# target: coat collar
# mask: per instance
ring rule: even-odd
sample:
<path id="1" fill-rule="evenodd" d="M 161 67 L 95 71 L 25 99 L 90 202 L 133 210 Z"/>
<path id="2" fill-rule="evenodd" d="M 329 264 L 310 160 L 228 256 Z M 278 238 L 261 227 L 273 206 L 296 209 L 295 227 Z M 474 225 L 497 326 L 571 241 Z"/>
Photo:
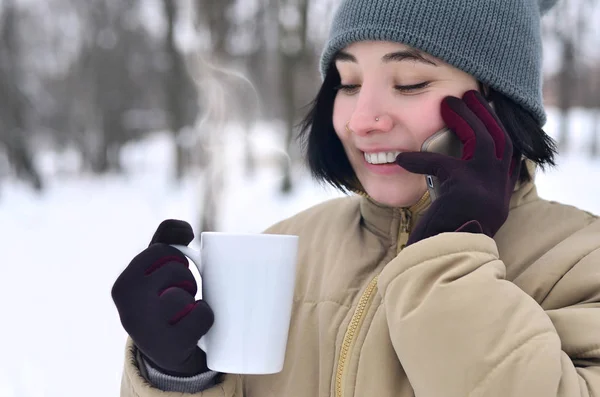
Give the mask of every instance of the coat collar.
<path id="1" fill-rule="evenodd" d="M 381 237 L 395 241 L 398 239 L 400 225 L 404 216 L 408 215 L 410 218 L 410 224 L 409 231 L 416 224 L 432 203 L 428 192 L 414 205 L 409 207 L 403 208 L 392 207 L 380 204 L 364 193 L 360 193 L 360 214 L 365 227 Z M 535 183 L 535 177 L 536 165 L 532 162 L 526 159 L 526 164 L 532 176 L 532 180 L 524 183 L 518 182 L 515 187 L 510 203 L 510 210 L 514 210 L 513 209 L 538 198 Z"/>

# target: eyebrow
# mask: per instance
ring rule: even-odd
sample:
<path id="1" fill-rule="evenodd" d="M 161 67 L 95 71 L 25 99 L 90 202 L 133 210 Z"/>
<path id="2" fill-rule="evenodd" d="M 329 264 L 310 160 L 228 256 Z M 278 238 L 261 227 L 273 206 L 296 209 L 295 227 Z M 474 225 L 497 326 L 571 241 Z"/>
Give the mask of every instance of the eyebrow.
<path id="1" fill-rule="evenodd" d="M 429 65 L 438 66 L 436 63 L 428 59 L 419 51 L 415 49 L 409 49 L 407 50 L 403 50 L 390 53 L 387 54 L 382 57 L 382 62 L 385 63 L 407 61 L 407 60 L 414 61 L 422 63 Z M 355 56 L 347 52 L 343 51 L 339 51 L 335 56 L 334 61 L 358 63 L 358 62 Z"/>

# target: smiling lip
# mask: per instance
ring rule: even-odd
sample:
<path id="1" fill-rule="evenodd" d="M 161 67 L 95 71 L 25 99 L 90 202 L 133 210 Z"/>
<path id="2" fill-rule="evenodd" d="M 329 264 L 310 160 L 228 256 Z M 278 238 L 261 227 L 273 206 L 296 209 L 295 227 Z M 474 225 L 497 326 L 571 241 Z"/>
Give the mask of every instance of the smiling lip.
<path id="1" fill-rule="evenodd" d="M 364 157 L 364 153 L 361 151 L 361 156 L 364 166 L 372 173 L 380 175 L 396 175 L 408 172 L 403 168 L 394 163 L 386 164 L 374 164 L 368 163 Z M 391 152 L 398 151 L 402 150 L 379 150 L 377 151 L 368 151 L 365 153 Z"/>
<path id="2" fill-rule="evenodd" d="M 407 152 L 411 150 L 399 148 L 390 149 L 382 148 L 374 148 L 372 149 L 364 149 L 366 150 L 358 149 L 363 153 L 368 153 L 368 154 L 384 152 Z"/>

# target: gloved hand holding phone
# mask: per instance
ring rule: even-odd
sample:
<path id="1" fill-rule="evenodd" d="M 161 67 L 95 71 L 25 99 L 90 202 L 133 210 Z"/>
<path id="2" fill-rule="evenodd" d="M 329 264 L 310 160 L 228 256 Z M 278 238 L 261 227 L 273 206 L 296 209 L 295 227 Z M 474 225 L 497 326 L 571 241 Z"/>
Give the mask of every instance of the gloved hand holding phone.
<path id="1" fill-rule="evenodd" d="M 510 138 L 502 124 L 487 102 L 479 92 L 473 90 L 464 94 L 463 98 L 447 97 L 442 101 L 441 110 L 442 117 L 446 124 L 458 137 L 463 145 L 462 158 L 455 158 L 444 154 L 423 152 L 407 152 L 399 154 L 396 159 L 396 163 L 410 172 L 437 177 L 440 181 L 439 194 L 423 217 L 415 226 L 409 238 L 408 245 L 443 232 L 465 231 L 481 233 L 493 237 L 505 221 L 508 215 L 510 198 L 519 175 L 521 160 L 513 158 L 513 146 Z"/>

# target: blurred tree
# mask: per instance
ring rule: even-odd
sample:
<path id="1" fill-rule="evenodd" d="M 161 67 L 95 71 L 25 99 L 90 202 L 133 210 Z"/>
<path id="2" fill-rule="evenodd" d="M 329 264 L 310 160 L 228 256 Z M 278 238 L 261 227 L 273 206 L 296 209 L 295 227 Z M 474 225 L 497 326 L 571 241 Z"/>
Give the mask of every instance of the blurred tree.
<path id="1" fill-rule="evenodd" d="M 38 191 L 42 190 L 42 178 L 34 162 L 28 139 L 32 128 L 29 121 L 32 116 L 33 109 L 29 100 L 23 89 L 25 83 L 22 71 L 22 52 L 19 28 L 20 17 L 15 3 L 11 0 L 4 0 L 0 5 L 0 59 L 0 104 L 0 142 L 5 146 L 8 159 L 14 169 L 17 176 L 27 181 Z"/>
<path id="2" fill-rule="evenodd" d="M 600 66 L 596 62 L 593 68 L 591 68 L 589 80 L 589 84 L 587 84 L 591 111 L 593 112 L 593 124 L 591 134 L 589 153 L 592 158 L 600 157 Z"/>
<path id="3" fill-rule="evenodd" d="M 163 7 L 167 23 L 167 31 L 165 39 L 165 45 L 166 57 L 168 66 L 163 78 L 164 86 L 166 115 L 168 128 L 174 136 L 176 165 L 176 179 L 180 181 L 184 174 L 188 157 L 186 153 L 188 149 L 180 135 L 185 128 L 193 124 L 198 108 L 195 94 L 189 90 L 194 90 L 194 83 L 187 70 L 184 55 L 178 48 L 175 33 L 178 22 L 178 2 L 170 0 L 163 0 Z M 191 104 L 196 111 L 191 112 Z"/>
<path id="4" fill-rule="evenodd" d="M 141 18 L 139 1 L 114 3 L 103 0 L 94 0 L 83 3 L 75 1 L 71 4 L 80 26 L 79 36 L 81 43 L 65 70 L 47 78 L 47 88 L 53 95 L 53 108 L 46 120 L 61 141 L 73 143 L 82 154 L 83 167 L 94 172 L 119 171 L 121 167 L 120 149 L 126 142 L 140 138 L 149 132 L 167 129 L 167 106 L 170 102 L 167 98 L 165 76 L 169 76 L 168 54 L 161 38 L 149 33 Z M 180 101 L 179 113 L 187 123 L 192 124 L 197 110 L 193 103 L 196 97 L 193 87 L 183 93 L 188 96 Z"/>
<path id="5" fill-rule="evenodd" d="M 308 43 L 308 36 L 307 32 L 309 11 L 309 0 L 270 0 L 269 8 L 277 13 L 279 68 L 279 77 L 280 97 L 283 105 L 282 114 L 285 125 L 285 147 L 289 157 L 280 159 L 283 178 L 280 190 L 285 193 L 292 191 L 292 165 L 299 161 L 299 151 L 294 139 L 301 101 L 299 88 L 304 82 L 302 72 L 313 67 L 316 75 L 315 53 Z"/>
<path id="6" fill-rule="evenodd" d="M 598 28 L 600 13 L 600 0 L 588 0 L 590 5 L 589 15 L 596 15 L 596 20 L 590 22 L 590 35 L 586 38 L 585 43 L 589 52 L 587 52 L 588 56 L 585 58 L 589 64 L 587 78 L 582 86 L 587 87 L 586 93 L 589 99 L 589 107 L 593 113 L 593 125 L 591 133 L 590 148 L 590 155 L 594 158 L 600 157 L 600 61 L 600 50 L 600 32 Z M 594 54 L 593 49 L 597 49 Z"/>
<path id="7" fill-rule="evenodd" d="M 557 76 L 557 87 L 556 96 L 557 106 L 560 112 L 558 147 L 562 151 L 568 149 L 568 142 L 570 123 L 569 117 L 571 108 L 575 105 L 576 97 L 582 93 L 577 91 L 579 87 L 583 87 L 581 80 L 584 59 L 582 50 L 585 36 L 589 29 L 595 25 L 592 19 L 594 14 L 589 12 L 598 0 L 576 0 L 559 2 L 549 17 L 544 19 L 543 31 L 546 36 L 552 39 L 558 46 L 560 53 L 560 66 Z"/>
<path id="8" fill-rule="evenodd" d="M 80 53 L 81 66 L 85 83 L 82 97 L 87 96 L 96 114 L 88 118 L 88 125 L 84 134 L 87 141 L 86 147 L 92 170 L 96 172 L 117 171 L 121 169 L 120 158 L 120 148 L 131 137 L 125 121 L 128 111 L 141 102 L 138 98 L 145 91 L 140 91 L 135 77 L 134 58 L 144 46 L 146 33 L 140 26 L 130 22 L 136 20 L 134 15 L 137 11 L 135 2 L 108 2 L 104 0 L 94 0 L 88 7 L 88 27 L 90 34 Z M 146 52 L 142 57 L 151 59 Z"/>

